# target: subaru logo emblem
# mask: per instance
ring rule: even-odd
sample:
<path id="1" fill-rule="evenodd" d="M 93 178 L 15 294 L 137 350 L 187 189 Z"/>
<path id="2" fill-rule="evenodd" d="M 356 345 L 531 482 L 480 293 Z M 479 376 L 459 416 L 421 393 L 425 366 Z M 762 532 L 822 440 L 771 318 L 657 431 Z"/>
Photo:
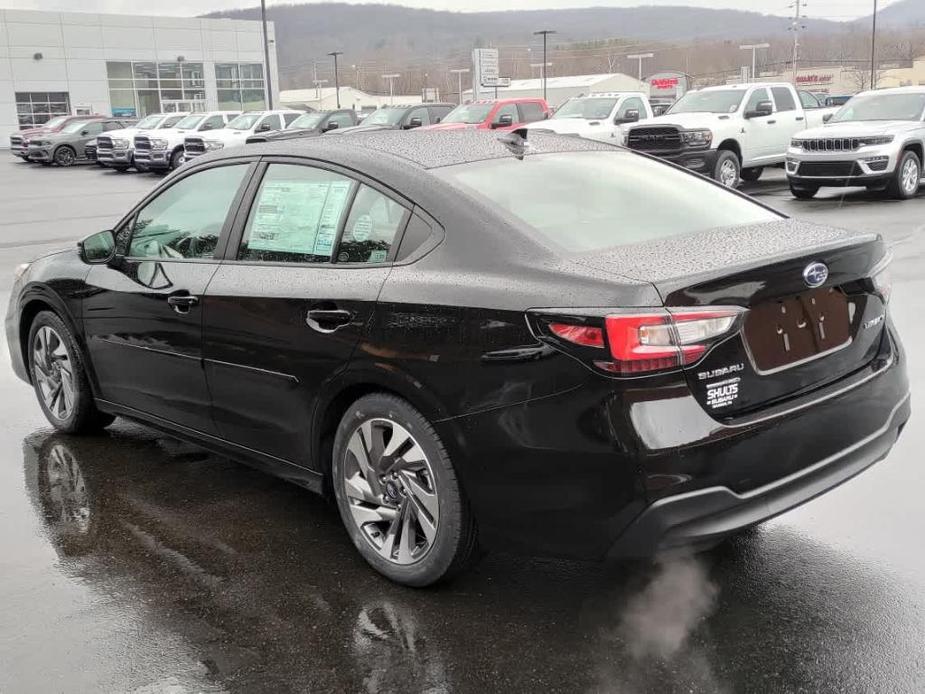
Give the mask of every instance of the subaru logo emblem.
<path id="1" fill-rule="evenodd" d="M 808 265 L 803 272 L 803 278 L 807 286 L 811 288 L 817 288 L 823 285 L 828 278 L 829 273 L 828 267 L 823 263 L 819 262 L 815 262 Z"/>

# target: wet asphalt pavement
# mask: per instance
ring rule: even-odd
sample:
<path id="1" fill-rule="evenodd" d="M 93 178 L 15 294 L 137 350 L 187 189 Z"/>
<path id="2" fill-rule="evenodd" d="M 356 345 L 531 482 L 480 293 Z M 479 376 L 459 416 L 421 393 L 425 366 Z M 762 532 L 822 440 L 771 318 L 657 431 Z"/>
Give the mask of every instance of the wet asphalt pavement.
<path id="1" fill-rule="evenodd" d="M 148 694 L 199 692 L 925 692 L 925 577 L 922 432 L 915 417 L 889 458 L 835 491 L 703 556 L 674 558 L 655 565 L 600 565 L 489 554 L 472 572 L 442 588 L 415 591 L 396 587 L 367 569 L 342 530 L 335 509 L 308 492 L 137 426 L 119 422 L 103 437 L 73 438 L 51 433 L 29 388 L 11 375 L 5 345 L 0 374 L 0 692 L 132 692 Z M 111 224 L 159 179 L 152 175 L 119 174 L 86 167 L 62 171 L 0 160 L 0 279 L 0 301 L 6 306 L 14 265 Z M 895 252 L 893 314 L 908 349 L 910 375 L 916 394 L 923 382 L 925 330 L 918 321 L 925 311 L 925 197 L 899 204 L 859 192 L 808 202 L 794 202 L 778 172 L 747 190 L 789 214 L 819 223 L 882 231 Z"/>

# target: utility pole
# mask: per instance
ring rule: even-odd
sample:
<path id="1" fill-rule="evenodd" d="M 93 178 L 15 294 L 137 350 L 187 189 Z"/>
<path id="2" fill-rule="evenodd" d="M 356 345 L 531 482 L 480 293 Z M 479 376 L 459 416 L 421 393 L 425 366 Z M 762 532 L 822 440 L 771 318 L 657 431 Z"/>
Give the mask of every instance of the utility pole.
<path id="1" fill-rule="evenodd" d="M 871 60 L 870 89 L 876 89 L 876 42 L 877 22 L 878 0 L 874 0 L 872 23 L 871 50 Z"/>
<path id="2" fill-rule="evenodd" d="M 547 43 L 548 35 L 558 33 L 554 30 L 540 30 L 532 32 L 535 35 L 542 35 L 543 39 L 542 77 L 543 89 L 543 99 L 546 100 L 547 96 Z"/>
<path id="3" fill-rule="evenodd" d="M 647 53 L 643 54 L 639 54 L 629 55 L 626 57 L 631 60 L 638 60 L 638 77 L 639 81 L 642 81 L 643 75 L 643 71 L 642 67 L 644 59 L 653 58 L 655 54 L 651 53 Z"/>
<path id="4" fill-rule="evenodd" d="M 805 0 L 794 0 L 794 4 L 795 14 L 791 24 L 790 30 L 794 32 L 793 55 L 792 59 L 793 81 L 795 86 L 797 83 L 799 54 L 800 43 L 799 38 L 800 31 L 806 28 L 802 23 L 802 18 L 801 13 Z"/>
<path id="5" fill-rule="evenodd" d="M 344 53 L 341 51 L 333 51 L 326 54 L 333 57 L 334 61 L 334 76 L 336 99 L 336 106 L 339 110 L 341 106 L 339 96 L 338 62 L 338 56 Z"/>
<path id="6" fill-rule="evenodd" d="M 266 0 L 261 0 L 261 7 L 262 29 L 265 58 L 265 83 L 266 87 L 268 108 L 272 110 L 273 106 L 272 86 L 270 72 L 269 45 L 267 31 L 266 6 Z"/>
<path id="7" fill-rule="evenodd" d="M 766 49 L 770 47 L 770 43 L 761 43 L 757 44 L 740 45 L 740 50 L 751 50 L 752 52 L 751 74 L 750 78 L 753 82 L 757 76 L 757 49 Z"/>
<path id="8" fill-rule="evenodd" d="M 389 84 L 390 100 L 390 105 L 394 105 L 393 81 L 401 76 L 401 75 L 397 73 L 387 74 L 381 75 L 382 78 L 388 80 Z"/>
<path id="9" fill-rule="evenodd" d="M 462 105 L 462 75 L 470 72 L 470 68 L 462 68 L 460 69 L 451 69 L 448 71 L 452 74 L 456 74 L 458 79 L 458 105 Z"/>
<path id="10" fill-rule="evenodd" d="M 315 86 L 316 90 L 316 99 L 319 103 L 319 109 L 322 110 L 320 100 L 321 102 L 321 89 L 322 85 L 328 83 L 328 80 L 316 80 L 318 79 L 312 81 Z"/>

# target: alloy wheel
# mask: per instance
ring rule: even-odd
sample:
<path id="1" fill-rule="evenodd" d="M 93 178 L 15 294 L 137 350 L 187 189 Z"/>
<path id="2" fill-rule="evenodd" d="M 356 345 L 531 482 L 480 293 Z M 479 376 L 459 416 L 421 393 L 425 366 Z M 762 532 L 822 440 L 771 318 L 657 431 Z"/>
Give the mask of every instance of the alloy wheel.
<path id="1" fill-rule="evenodd" d="M 62 338 L 53 328 L 44 325 L 36 333 L 33 346 L 33 362 L 34 372 L 40 394 L 46 409 L 58 420 L 65 420 L 73 410 L 75 399 L 75 389 L 72 359 Z"/>
<path id="2" fill-rule="evenodd" d="M 728 160 L 723 162 L 720 168 L 720 181 L 723 186 L 731 188 L 735 186 L 738 180 L 738 173 L 736 165 L 730 160 Z"/>
<path id="3" fill-rule="evenodd" d="M 58 164 L 62 166 L 68 166 L 72 164 L 75 158 L 73 151 L 66 147 L 64 147 L 55 152 L 55 159 Z"/>
<path id="4" fill-rule="evenodd" d="M 917 190 L 921 177 L 918 163 L 915 158 L 910 156 L 905 162 L 903 166 L 901 176 L 903 189 L 906 194 L 911 195 Z"/>
<path id="5" fill-rule="evenodd" d="M 363 536 L 383 558 L 396 564 L 407 565 L 419 561 L 430 551 L 435 540 L 439 521 L 439 501 L 432 468 L 423 449 L 407 429 L 389 419 L 375 418 L 362 423 L 350 435 L 345 453 L 342 480 L 351 516 Z"/>

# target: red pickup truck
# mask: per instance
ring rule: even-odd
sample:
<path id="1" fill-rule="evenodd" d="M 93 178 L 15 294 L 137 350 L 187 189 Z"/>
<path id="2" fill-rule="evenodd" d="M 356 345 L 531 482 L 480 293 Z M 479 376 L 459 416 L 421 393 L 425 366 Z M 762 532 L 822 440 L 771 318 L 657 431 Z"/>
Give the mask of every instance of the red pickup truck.
<path id="1" fill-rule="evenodd" d="M 446 115 L 440 123 L 420 128 L 420 130 L 446 130 L 468 128 L 510 130 L 527 123 L 539 121 L 548 118 L 551 112 L 545 100 L 536 98 L 512 98 L 495 100 L 481 100 L 459 105 Z"/>

